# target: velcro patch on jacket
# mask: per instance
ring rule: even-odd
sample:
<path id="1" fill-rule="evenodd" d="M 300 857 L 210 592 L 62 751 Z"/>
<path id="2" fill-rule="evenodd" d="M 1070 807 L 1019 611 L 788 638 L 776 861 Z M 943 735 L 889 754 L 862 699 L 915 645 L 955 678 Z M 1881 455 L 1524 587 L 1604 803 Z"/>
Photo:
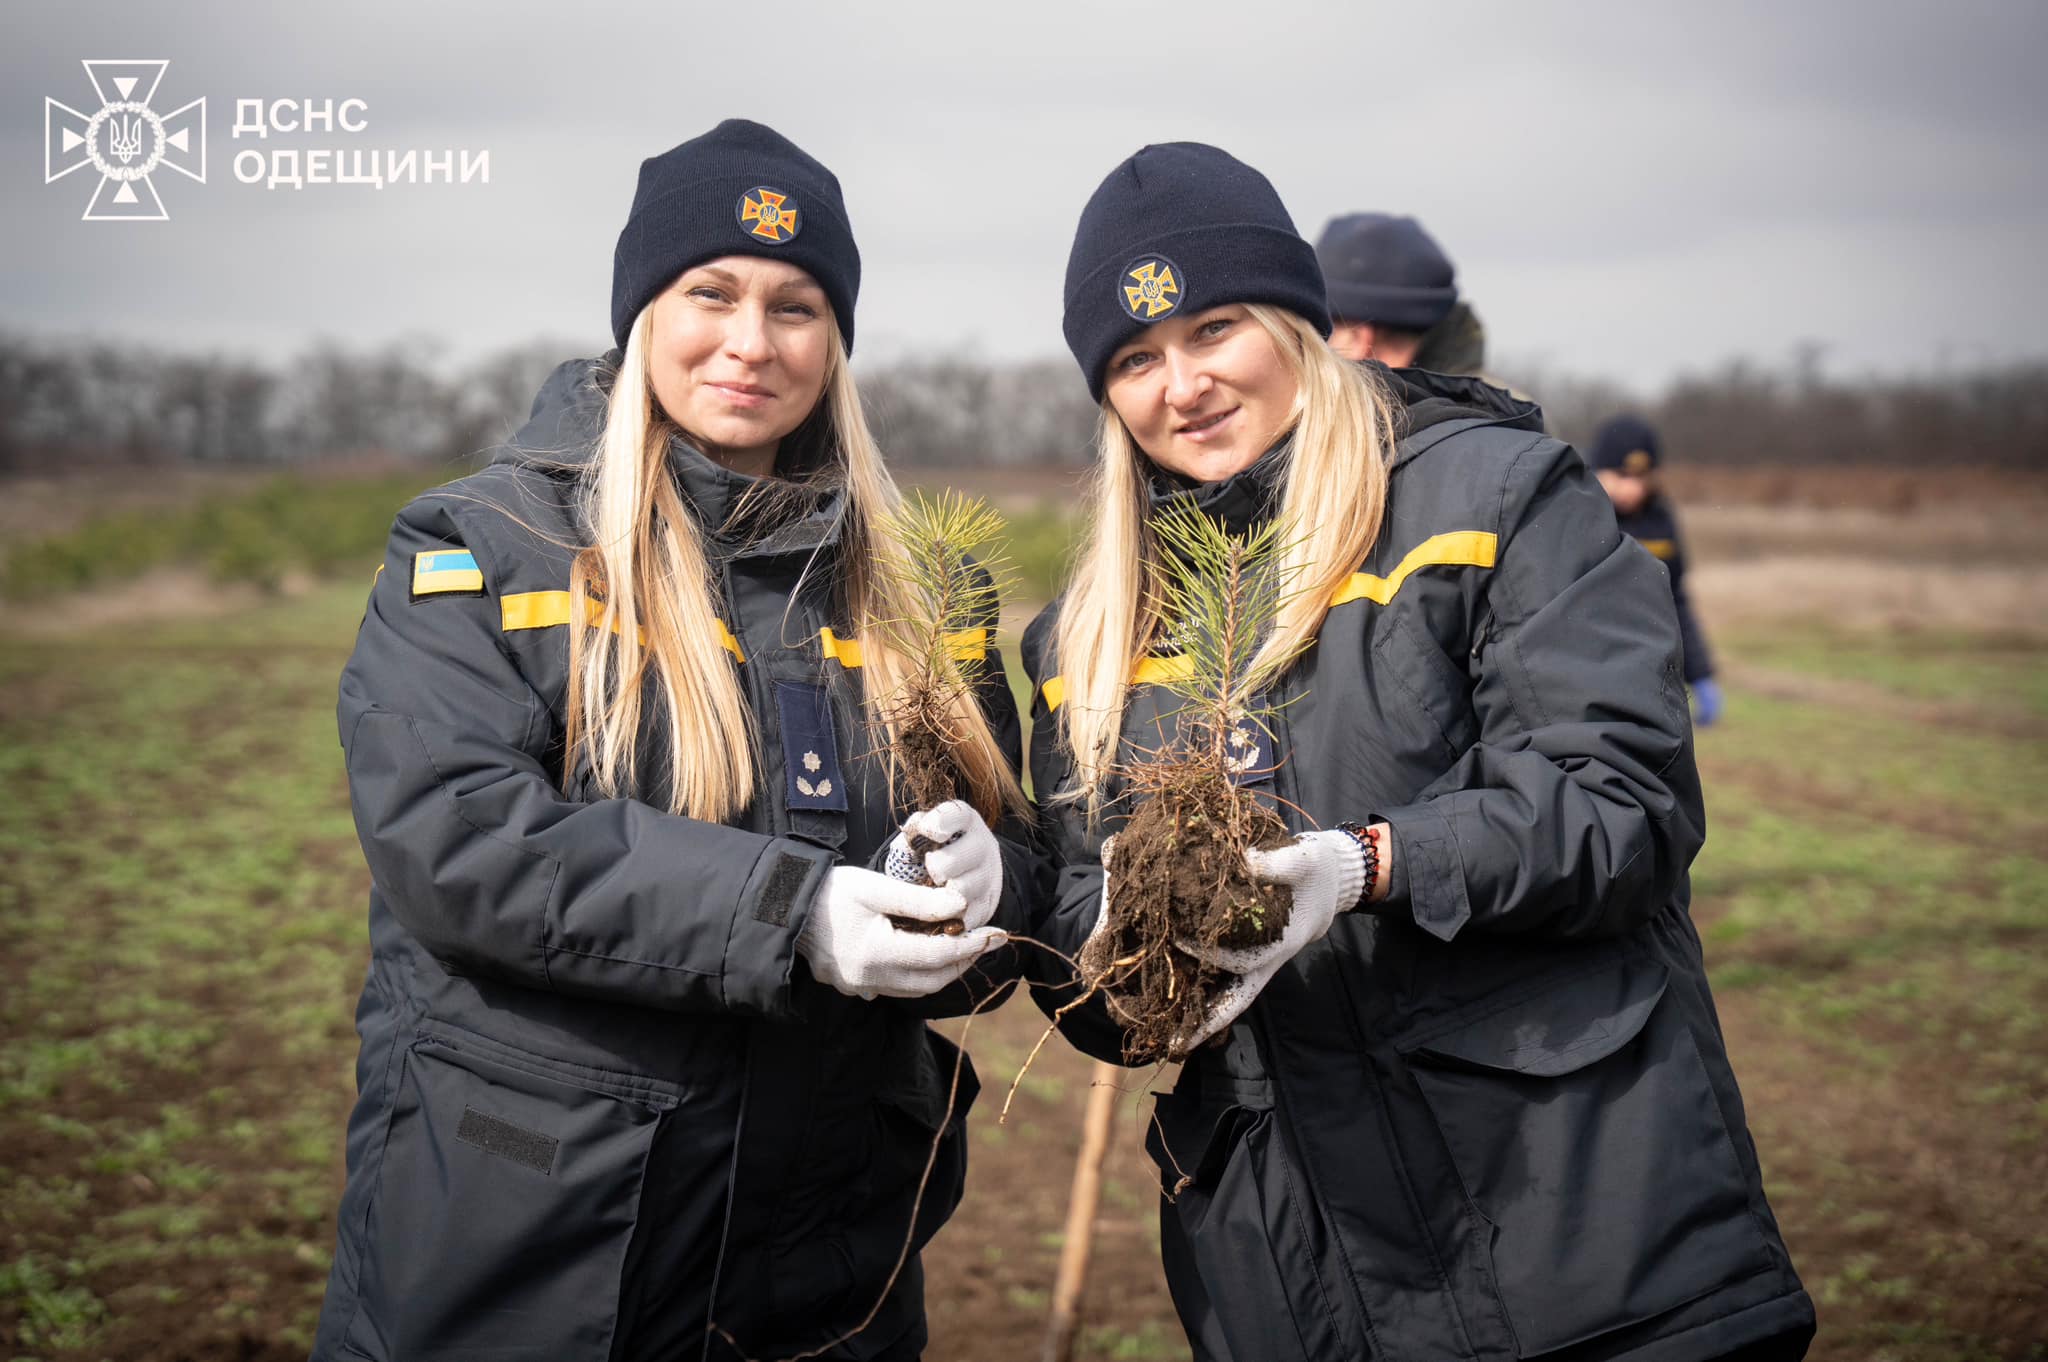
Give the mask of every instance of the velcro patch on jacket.
<path id="1" fill-rule="evenodd" d="M 822 686 L 777 680 L 774 684 L 782 732 L 787 808 L 845 812 L 849 808 L 839 758 L 829 696 Z"/>
<path id="2" fill-rule="evenodd" d="M 481 596 L 485 590 L 484 579 L 473 554 L 465 549 L 418 551 L 414 556 L 410 594 L 413 601 L 432 596 L 450 595 Z"/>
<path id="3" fill-rule="evenodd" d="M 560 1142 L 557 1138 L 524 1128 L 466 1105 L 456 1131 L 455 1139 L 550 1176 Z"/>
<path id="4" fill-rule="evenodd" d="M 810 865 L 804 858 L 782 851 L 776 851 L 752 914 L 759 921 L 771 926 L 781 926 L 785 924 L 809 873 Z"/>

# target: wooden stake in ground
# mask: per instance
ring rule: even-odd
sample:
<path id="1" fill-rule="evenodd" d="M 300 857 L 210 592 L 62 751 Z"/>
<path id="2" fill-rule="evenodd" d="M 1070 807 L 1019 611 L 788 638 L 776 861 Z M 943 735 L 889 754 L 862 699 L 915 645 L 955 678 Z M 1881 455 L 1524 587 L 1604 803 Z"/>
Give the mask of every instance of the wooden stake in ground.
<path id="1" fill-rule="evenodd" d="M 1051 1317 L 1041 1362 L 1071 1362 L 1080 1320 L 1080 1306 L 1089 1264 L 1095 1221 L 1100 1198 L 1102 1172 L 1115 1105 L 1119 1068 L 1098 1060 L 1092 1071 L 1090 1094 L 1084 1117 L 1082 1146 L 1077 1161 L 1060 1260 L 1054 1286 Z"/>

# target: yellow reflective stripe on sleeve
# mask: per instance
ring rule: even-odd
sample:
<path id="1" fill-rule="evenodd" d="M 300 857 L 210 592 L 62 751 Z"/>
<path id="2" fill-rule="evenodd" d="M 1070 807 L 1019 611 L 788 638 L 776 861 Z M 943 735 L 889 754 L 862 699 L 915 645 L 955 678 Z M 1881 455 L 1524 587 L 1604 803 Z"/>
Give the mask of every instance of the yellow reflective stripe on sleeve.
<path id="1" fill-rule="evenodd" d="M 1353 574 L 1334 592 L 1331 602 L 1332 607 L 1361 599 L 1387 605 L 1409 575 L 1420 569 L 1433 566 L 1472 566 L 1490 568 L 1496 564 L 1497 536 L 1491 532 L 1461 531 L 1434 535 L 1406 554 L 1392 573 L 1385 577 L 1362 573 Z"/>
<path id="2" fill-rule="evenodd" d="M 859 640 L 838 637 L 829 627 L 820 631 L 821 652 L 824 658 L 838 661 L 844 668 L 857 669 L 864 665 L 864 656 Z M 955 659 L 961 661 L 982 661 L 986 659 L 988 647 L 988 629 L 976 628 L 947 635 L 947 640 Z"/>
<path id="3" fill-rule="evenodd" d="M 1676 542 L 1671 539 L 1645 539 L 1637 541 L 1650 553 L 1661 560 L 1670 560 L 1676 555 Z"/>
<path id="4" fill-rule="evenodd" d="M 569 591 L 543 591 L 511 594 L 501 597 L 501 627 L 504 632 L 568 625 L 572 615 L 572 597 Z M 745 659 L 738 642 L 724 621 L 716 620 L 720 645 L 742 663 Z M 595 625 L 604 612 L 601 602 L 585 597 L 586 624 Z"/>
<path id="5" fill-rule="evenodd" d="M 1393 573 L 1385 577 L 1362 573 L 1353 574 L 1332 594 L 1331 607 L 1362 599 L 1384 605 L 1389 602 L 1409 575 L 1422 568 L 1436 566 L 1471 566 L 1492 568 L 1496 563 L 1497 535 L 1491 532 L 1461 531 L 1436 534 L 1405 555 Z M 1192 668 L 1184 657 L 1163 658 L 1147 656 L 1136 661 L 1131 681 L 1135 684 L 1159 684 L 1185 678 Z M 1057 710 L 1064 701 L 1066 687 L 1063 676 L 1054 676 L 1041 686 L 1049 710 Z"/>

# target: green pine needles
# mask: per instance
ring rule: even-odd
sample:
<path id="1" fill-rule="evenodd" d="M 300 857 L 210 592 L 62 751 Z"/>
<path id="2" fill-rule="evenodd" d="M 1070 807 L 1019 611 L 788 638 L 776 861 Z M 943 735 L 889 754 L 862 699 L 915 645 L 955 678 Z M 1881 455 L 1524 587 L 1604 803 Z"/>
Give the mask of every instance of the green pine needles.
<path id="1" fill-rule="evenodd" d="M 883 521 L 879 543 L 885 546 L 871 565 L 880 589 L 876 598 L 894 603 L 895 614 L 872 622 L 886 647 L 905 662 L 903 674 L 890 679 L 877 707 L 888 731 L 876 737 L 889 759 L 892 785 L 909 808 L 922 809 L 969 794 L 953 753 L 966 739 L 955 716 L 966 711 L 995 647 L 994 628 L 1011 571 L 1001 548 L 1004 519 L 983 501 L 946 490 L 933 497 L 913 490 Z"/>
<path id="2" fill-rule="evenodd" d="M 1151 528 L 1163 551 L 1157 597 L 1159 682 L 1183 700 L 1165 745 L 1120 765 L 1132 813 L 1115 838 L 1108 881 L 1107 926 L 1080 961 L 1084 978 L 1101 991 L 1126 1028 L 1126 1057 L 1133 1062 L 1185 1058 L 1186 1040 L 1200 1028 L 1215 994 L 1230 977 L 1184 948 L 1248 947 L 1278 938 L 1292 909 L 1287 889 L 1251 879 L 1244 851 L 1284 843 L 1288 832 L 1271 804 L 1247 788 L 1260 748 L 1252 728 L 1269 733 L 1277 708 L 1261 694 L 1287 660 L 1257 660 L 1281 610 L 1296 592 L 1277 570 L 1291 539 L 1287 522 L 1275 521 L 1245 536 L 1234 536 L 1192 504 L 1182 501 L 1153 516 Z"/>
<path id="3" fill-rule="evenodd" d="M 1157 600 L 1164 638 L 1179 660 L 1161 683 L 1188 702 L 1179 713 L 1182 764 L 1197 758 L 1222 770 L 1241 770 L 1241 744 L 1232 740 L 1248 724 L 1264 725 L 1275 710 L 1259 701 L 1258 692 L 1290 658 L 1256 665 L 1257 655 L 1284 606 L 1296 593 L 1280 580 L 1277 563 L 1290 545 L 1289 523 L 1275 519 L 1246 536 L 1234 536 L 1190 502 L 1182 500 L 1153 515 L 1150 528 L 1164 550 Z"/>

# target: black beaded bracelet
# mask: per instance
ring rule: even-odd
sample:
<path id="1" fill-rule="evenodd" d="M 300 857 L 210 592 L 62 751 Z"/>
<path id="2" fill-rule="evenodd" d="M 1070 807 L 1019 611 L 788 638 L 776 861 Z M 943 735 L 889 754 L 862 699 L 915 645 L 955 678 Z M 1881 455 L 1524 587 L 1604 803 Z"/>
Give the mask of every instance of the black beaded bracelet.
<path id="1" fill-rule="evenodd" d="M 1354 908 L 1370 903 L 1376 886 L 1380 863 L 1377 835 L 1369 829 L 1353 821 L 1345 820 L 1336 824 L 1336 828 L 1352 837 L 1360 846 L 1365 857 L 1366 869 L 1364 886 Z"/>

